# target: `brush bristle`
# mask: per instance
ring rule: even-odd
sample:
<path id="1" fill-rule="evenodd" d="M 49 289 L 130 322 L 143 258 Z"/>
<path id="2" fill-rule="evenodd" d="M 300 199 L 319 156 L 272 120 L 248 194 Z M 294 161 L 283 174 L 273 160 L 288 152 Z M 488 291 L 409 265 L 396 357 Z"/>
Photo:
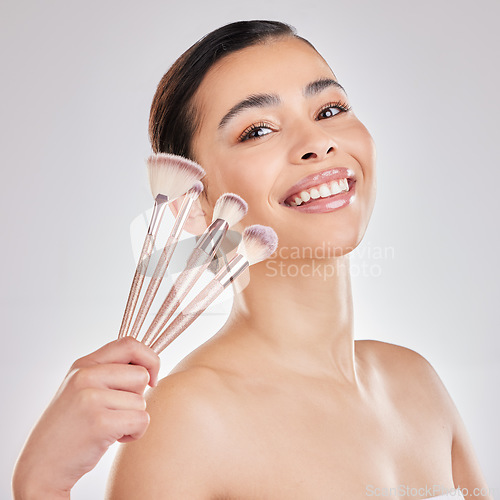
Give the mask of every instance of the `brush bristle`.
<path id="1" fill-rule="evenodd" d="M 271 227 L 260 225 L 253 225 L 248 227 L 244 230 L 242 240 L 238 248 L 238 252 L 246 258 L 251 266 L 268 258 L 276 251 L 278 243 L 278 238 L 275 232 Z"/>
<path id="2" fill-rule="evenodd" d="M 201 179 L 205 174 L 204 170 L 196 163 L 183 157 L 175 155 L 163 153 L 159 153 L 150 156 L 147 160 L 148 175 L 152 194 L 154 199 L 160 194 L 167 196 L 169 200 L 175 199 L 189 190 L 197 180 Z"/>
<path id="3" fill-rule="evenodd" d="M 246 215 L 248 208 L 247 203 L 238 195 L 231 193 L 222 194 L 217 201 L 214 208 L 212 222 L 218 219 L 222 219 L 228 222 L 230 228 L 231 227 L 236 224 Z"/>
<path id="4" fill-rule="evenodd" d="M 189 191 L 189 193 L 194 199 L 198 198 L 204 189 L 202 182 L 197 180 Z"/>

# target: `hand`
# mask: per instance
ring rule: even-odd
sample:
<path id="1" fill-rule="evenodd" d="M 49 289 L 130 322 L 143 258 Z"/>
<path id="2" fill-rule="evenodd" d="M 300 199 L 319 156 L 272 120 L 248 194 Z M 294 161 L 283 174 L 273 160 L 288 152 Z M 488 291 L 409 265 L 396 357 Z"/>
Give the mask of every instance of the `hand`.
<path id="1" fill-rule="evenodd" d="M 69 499 L 71 487 L 86 473 L 93 469 L 107 449 L 116 441 L 127 442 L 139 439 L 145 432 L 149 424 L 149 418 L 143 393 L 147 385 L 156 386 L 159 368 L 159 358 L 150 348 L 129 337 L 111 342 L 89 355 L 77 360 L 73 365 L 54 398 L 32 431 L 18 459 L 13 476 L 14 499 Z"/>

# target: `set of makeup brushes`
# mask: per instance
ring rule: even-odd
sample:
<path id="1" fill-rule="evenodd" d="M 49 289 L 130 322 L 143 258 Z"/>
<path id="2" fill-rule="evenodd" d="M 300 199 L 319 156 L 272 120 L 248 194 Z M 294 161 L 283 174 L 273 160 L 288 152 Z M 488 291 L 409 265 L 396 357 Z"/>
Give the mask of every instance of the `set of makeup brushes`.
<path id="1" fill-rule="evenodd" d="M 227 287 L 248 267 L 268 258 L 277 248 L 277 236 L 272 228 L 260 225 L 251 225 L 244 230 L 236 254 L 171 322 L 167 324 L 190 291 L 212 261 L 229 229 L 238 223 L 247 213 L 247 203 L 235 193 L 225 193 L 218 198 L 213 211 L 212 222 L 200 237 L 188 260 L 185 268 L 173 284 L 141 341 L 150 347 L 158 354 L 194 322 Z M 138 337 L 169 264 L 193 205 L 204 189 L 200 180 L 205 174 L 203 168 L 196 163 L 180 156 L 162 153 L 149 156 L 147 163 L 149 181 L 154 202 L 152 215 L 133 279 L 119 333 L 119 338 L 126 336 Z M 174 224 L 143 297 L 134 321 L 132 322 L 164 212 L 169 203 L 182 196 L 184 198 Z"/>

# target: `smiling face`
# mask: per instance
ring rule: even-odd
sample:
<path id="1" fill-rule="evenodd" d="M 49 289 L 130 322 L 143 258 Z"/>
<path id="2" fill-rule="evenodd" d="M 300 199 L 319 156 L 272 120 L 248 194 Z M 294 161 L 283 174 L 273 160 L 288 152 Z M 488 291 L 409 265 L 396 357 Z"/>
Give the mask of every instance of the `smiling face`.
<path id="1" fill-rule="evenodd" d="M 328 247 L 338 255 L 349 252 L 359 244 L 365 232 L 375 200 L 375 150 L 371 136 L 352 111 L 345 93 L 327 64 L 313 48 L 300 39 L 289 37 L 252 46 L 229 55 L 216 63 L 205 76 L 193 99 L 199 123 L 192 144 L 193 157 L 206 169 L 207 198 L 201 200 L 208 218 L 218 197 L 225 192 L 234 192 L 246 200 L 249 206 L 248 214 L 235 229 L 240 231 L 246 226 L 257 223 L 272 226 L 278 234 L 280 247 Z"/>

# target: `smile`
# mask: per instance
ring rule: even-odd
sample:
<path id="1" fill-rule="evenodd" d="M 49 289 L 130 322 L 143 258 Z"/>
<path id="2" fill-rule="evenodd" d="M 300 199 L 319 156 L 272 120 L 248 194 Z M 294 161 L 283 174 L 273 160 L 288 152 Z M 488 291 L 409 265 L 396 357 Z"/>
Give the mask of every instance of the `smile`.
<path id="1" fill-rule="evenodd" d="M 289 206 L 299 206 L 318 199 L 331 197 L 343 192 L 349 192 L 349 183 L 347 178 L 343 178 L 327 183 L 323 183 L 317 186 L 307 189 L 301 191 L 292 195 L 285 200 L 285 204 Z"/>
<path id="2" fill-rule="evenodd" d="M 284 206 L 308 213 L 320 213 L 329 212 L 343 207 L 351 203 L 354 199 L 354 194 L 356 181 L 351 170 L 343 168 L 339 168 L 313 174 L 303 179 L 289 189 L 282 203 Z"/>

